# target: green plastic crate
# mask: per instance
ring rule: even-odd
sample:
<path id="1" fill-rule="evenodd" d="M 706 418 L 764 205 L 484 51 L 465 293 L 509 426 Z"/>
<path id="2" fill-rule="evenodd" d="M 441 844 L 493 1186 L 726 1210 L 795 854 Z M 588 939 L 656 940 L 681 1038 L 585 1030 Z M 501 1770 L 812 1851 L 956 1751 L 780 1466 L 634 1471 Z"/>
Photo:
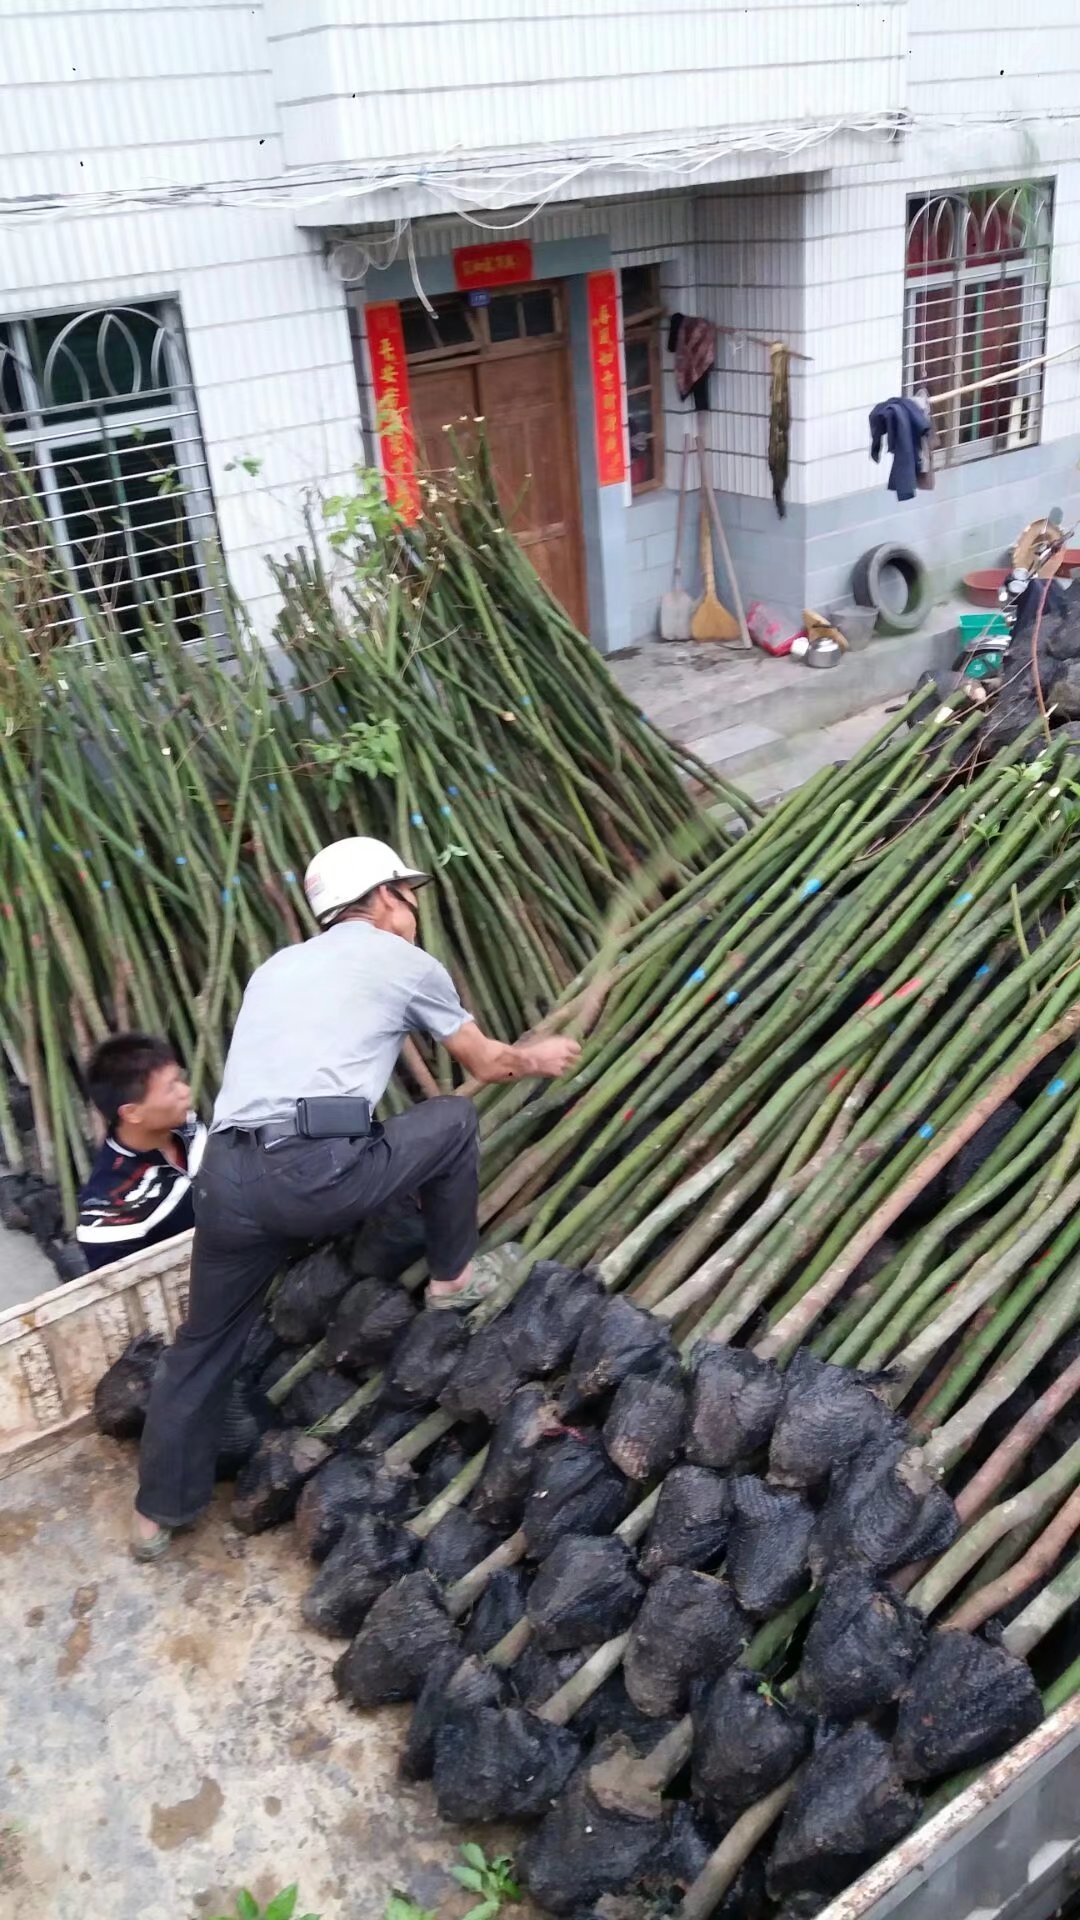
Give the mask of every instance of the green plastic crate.
<path id="1" fill-rule="evenodd" d="M 1008 637 L 1009 629 L 1003 614 L 987 610 L 961 613 L 958 623 L 961 638 L 965 646 L 977 641 Z"/>

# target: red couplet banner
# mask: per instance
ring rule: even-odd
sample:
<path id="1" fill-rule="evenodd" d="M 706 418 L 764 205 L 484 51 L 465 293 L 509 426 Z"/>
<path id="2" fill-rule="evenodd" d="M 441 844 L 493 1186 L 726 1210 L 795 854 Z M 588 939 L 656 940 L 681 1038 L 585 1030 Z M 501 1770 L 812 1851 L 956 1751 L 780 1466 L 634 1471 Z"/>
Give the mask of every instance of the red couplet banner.
<path id="1" fill-rule="evenodd" d="M 412 525 L 420 515 L 420 499 L 415 442 L 410 403 L 408 371 L 399 304 L 393 301 L 366 307 L 365 317 L 376 405 L 376 424 L 388 499 L 407 524 Z"/>
<path id="2" fill-rule="evenodd" d="M 624 416 L 621 359 L 618 337 L 616 280 L 613 271 L 600 271 L 587 275 L 588 313 L 596 428 L 598 480 L 601 487 L 625 482 L 626 468 L 623 423 Z"/>
<path id="3" fill-rule="evenodd" d="M 534 279 L 533 252 L 530 242 L 518 240 L 468 246 L 455 249 L 452 256 L 456 286 L 466 292 L 472 289 L 527 283 Z"/>

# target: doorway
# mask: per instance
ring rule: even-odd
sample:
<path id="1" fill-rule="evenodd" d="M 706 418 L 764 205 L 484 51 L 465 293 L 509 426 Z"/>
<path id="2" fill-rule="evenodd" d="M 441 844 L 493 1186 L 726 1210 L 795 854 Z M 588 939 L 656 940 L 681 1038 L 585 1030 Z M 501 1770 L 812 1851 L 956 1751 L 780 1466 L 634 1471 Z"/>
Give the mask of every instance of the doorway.
<path id="1" fill-rule="evenodd" d="M 469 295 L 456 294 L 436 299 L 430 315 L 419 301 L 402 302 L 402 322 L 407 356 L 413 424 L 422 463 L 435 472 L 450 466 L 448 427 L 466 448 L 474 437 L 477 418 L 485 422 L 499 493 L 512 529 L 538 573 L 581 631 L 587 631 L 585 574 L 566 304 L 559 282 Z"/>

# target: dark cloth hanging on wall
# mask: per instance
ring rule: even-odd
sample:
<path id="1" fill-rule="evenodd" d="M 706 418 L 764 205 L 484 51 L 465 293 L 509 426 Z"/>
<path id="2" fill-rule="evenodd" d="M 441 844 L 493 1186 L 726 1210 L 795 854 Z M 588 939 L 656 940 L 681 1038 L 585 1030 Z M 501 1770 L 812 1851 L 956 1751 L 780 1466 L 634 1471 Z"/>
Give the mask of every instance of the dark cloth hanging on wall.
<path id="1" fill-rule="evenodd" d="M 933 488 L 932 439 L 932 417 L 928 408 L 911 397 L 894 397 L 875 406 L 869 416 L 871 439 L 870 455 L 876 463 L 880 460 L 883 441 L 887 442 L 893 461 L 887 485 L 900 501 L 913 499 L 917 488 Z"/>
<path id="2" fill-rule="evenodd" d="M 772 481 L 774 502 L 779 517 L 786 517 L 784 492 L 789 472 L 790 446 L 790 350 L 778 341 L 770 347 L 770 420 L 768 462 Z"/>
<path id="3" fill-rule="evenodd" d="M 685 400 L 692 394 L 696 412 L 708 411 L 709 405 L 709 374 L 716 361 L 716 327 L 710 320 L 676 313 L 671 316 L 668 337 L 668 350 L 674 354 L 676 384 L 681 398 Z"/>

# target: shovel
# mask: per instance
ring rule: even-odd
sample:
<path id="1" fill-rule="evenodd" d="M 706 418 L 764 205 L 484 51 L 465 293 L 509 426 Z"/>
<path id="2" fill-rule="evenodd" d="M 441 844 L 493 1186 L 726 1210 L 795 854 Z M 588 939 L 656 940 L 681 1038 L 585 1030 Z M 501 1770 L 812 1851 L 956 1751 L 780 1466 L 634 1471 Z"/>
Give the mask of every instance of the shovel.
<path id="1" fill-rule="evenodd" d="M 692 616 L 691 635 L 694 641 L 731 641 L 740 639 L 739 623 L 718 599 L 716 593 L 711 534 L 706 506 L 706 495 L 703 487 L 701 499 L 700 522 L 700 540 L 701 562 L 705 585 L 705 590 Z"/>
<path id="2" fill-rule="evenodd" d="M 690 639 L 694 603 L 692 597 L 682 586 L 682 548 L 688 453 L 690 436 L 684 436 L 677 519 L 674 566 L 671 589 L 662 596 L 659 611 L 659 634 L 662 641 L 685 641 Z"/>

